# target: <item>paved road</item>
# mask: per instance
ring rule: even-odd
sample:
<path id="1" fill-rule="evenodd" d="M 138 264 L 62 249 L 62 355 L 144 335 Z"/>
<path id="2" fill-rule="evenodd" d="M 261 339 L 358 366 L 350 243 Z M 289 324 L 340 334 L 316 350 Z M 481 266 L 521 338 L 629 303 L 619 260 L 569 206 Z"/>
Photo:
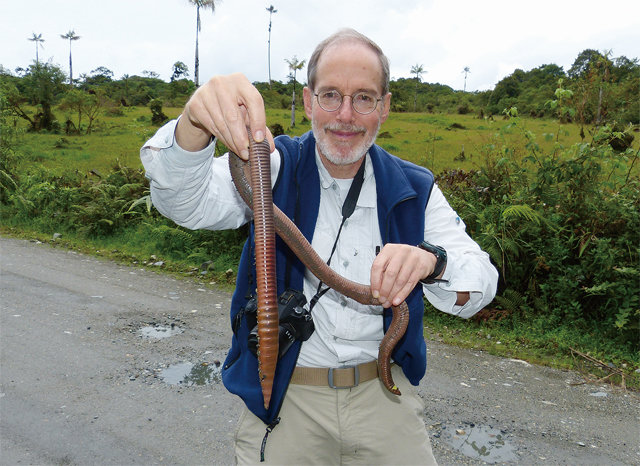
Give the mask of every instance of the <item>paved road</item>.
<path id="1" fill-rule="evenodd" d="M 216 362 L 224 360 L 229 340 L 227 317 L 230 295 L 190 280 L 173 279 L 140 265 L 125 266 L 34 242 L 0 238 L 0 465 L 29 464 L 185 464 L 233 464 L 232 441 L 240 404 L 218 381 Z M 623 465 L 640 463 L 640 403 L 637 394 L 587 384 L 577 385 L 580 375 L 429 342 L 429 372 L 419 387 L 436 456 L 441 465 L 498 463 Z"/>

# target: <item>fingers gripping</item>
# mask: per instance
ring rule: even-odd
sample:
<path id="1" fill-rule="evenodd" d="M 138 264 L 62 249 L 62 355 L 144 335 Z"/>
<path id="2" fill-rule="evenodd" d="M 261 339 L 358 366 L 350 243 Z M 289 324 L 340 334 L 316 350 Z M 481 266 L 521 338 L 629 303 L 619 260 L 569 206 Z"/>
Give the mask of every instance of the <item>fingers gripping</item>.
<path id="1" fill-rule="evenodd" d="M 247 161 L 249 153 L 249 140 L 246 128 L 250 128 L 252 134 L 257 142 L 262 141 L 267 135 L 271 150 L 275 150 L 273 140 L 266 128 L 266 117 L 263 100 L 260 94 L 244 75 L 237 73 L 229 76 L 217 76 L 212 78 L 195 92 L 185 107 L 183 114 L 184 122 L 180 122 L 176 136 L 180 145 L 186 149 L 193 150 L 196 145 L 201 149 L 212 134 L 232 151 Z M 198 140 L 192 144 L 188 143 L 194 139 Z"/>
<path id="2" fill-rule="evenodd" d="M 424 263 L 421 251 L 417 248 L 408 245 L 394 244 L 387 244 L 376 258 L 373 264 L 371 272 L 371 288 L 374 295 L 384 307 L 396 306 L 406 299 L 425 272 L 428 265 Z"/>

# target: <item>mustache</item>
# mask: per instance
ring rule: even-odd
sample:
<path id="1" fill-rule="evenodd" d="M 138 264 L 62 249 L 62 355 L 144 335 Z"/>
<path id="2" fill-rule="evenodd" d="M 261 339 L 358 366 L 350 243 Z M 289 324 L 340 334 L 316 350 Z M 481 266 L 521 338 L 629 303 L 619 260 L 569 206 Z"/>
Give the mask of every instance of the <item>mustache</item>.
<path id="1" fill-rule="evenodd" d="M 366 133 L 366 128 L 360 126 L 349 124 L 342 123 L 338 123 L 334 122 L 335 123 L 330 123 L 324 126 L 324 130 L 335 131 L 349 132 L 360 133 Z"/>

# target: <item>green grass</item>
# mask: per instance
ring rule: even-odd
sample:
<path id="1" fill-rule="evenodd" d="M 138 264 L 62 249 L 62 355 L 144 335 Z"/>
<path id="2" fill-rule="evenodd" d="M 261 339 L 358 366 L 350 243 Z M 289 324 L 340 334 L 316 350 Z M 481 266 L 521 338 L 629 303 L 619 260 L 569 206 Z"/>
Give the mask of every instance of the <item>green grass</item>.
<path id="1" fill-rule="evenodd" d="M 493 141 L 500 129 L 508 125 L 507 121 L 500 118 L 494 119 L 481 119 L 471 114 L 463 115 L 407 113 L 392 113 L 382 126 L 376 143 L 397 156 L 428 168 L 437 174 L 450 169 L 474 170 L 481 161 L 482 148 Z M 556 141 L 566 146 L 581 141 L 579 125 L 569 124 L 558 125 L 555 121 L 521 117 L 525 129 L 537 135 L 537 141 L 542 151 L 553 151 Z M 297 112 L 296 127 L 290 130 L 290 113 L 282 110 L 267 110 L 268 125 L 280 123 L 288 134 L 299 135 L 310 129 L 310 124 L 301 124 L 303 112 Z M 523 134 L 514 131 L 508 142 L 521 147 L 523 143 Z M 584 128 L 587 135 L 590 128 Z M 460 155 L 464 150 L 464 160 Z"/>
<path id="2" fill-rule="evenodd" d="M 90 134 L 73 135 L 44 133 L 24 133 L 18 140 L 17 149 L 24 154 L 29 165 L 40 164 L 57 175 L 67 171 L 86 173 L 93 171 L 104 173 L 119 163 L 124 166 L 140 168 L 139 147 L 156 132 L 157 128 L 150 123 L 151 112 L 145 107 L 125 108 L 123 116 L 102 116 L 94 126 L 94 131 Z M 178 117 L 180 109 L 166 109 L 165 113 L 172 118 Z"/>
<path id="3" fill-rule="evenodd" d="M 95 171 L 102 174 L 118 164 L 134 168 L 141 168 L 139 157 L 140 146 L 157 131 L 158 127 L 151 124 L 151 113 L 147 107 L 124 108 L 123 116 L 102 116 L 94 126 L 94 133 L 87 135 L 74 135 L 39 133 L 25 133 L 19 138 L 17 149 L 26 155 L 26 168 L 39 164 L 57 174 L 69 171 L 84 173 Z M 435 174 L 452 169 L 474 170 L 481 161 L 482 148 L 494 139 L 499 129 L 504 127 L 509 123 L 499 118 L 494 120 L 480 119 L 473 115 L 426 114 L 410 113 L 392 113 L 381 128 L 377 143 L 387 150 L 400 157 L 431 169 Z M 544 151 L 552 151 L 559 131 L 559 142 L 566 146 L 580 141 L 578 125 L 559 125 L 553 121 L 522 117 L 524 128 L 537 135 L 537 142 Z M 290 111 L 278 109 L 267 109 L 267 122 L 269 126 L 279 122 L 287 134 L 300 135 L 312 128 L 309 122 L 301 123 L 305 112 L 299 108 L 296 113 L 296 127 L 290 128 Z M 514 132 L 509 142 L 515 146 L 522 145 L 522 133 Z M 182 109 L 176 108 L 164 108 L 164 113 L 171 118 L 177 117 Z"/>
<path id="4" fill-rule="evenodd" d="M 479 350 L 501 357 L 525 360 L 533 364 L 543 365 L 565 370 L 578 370 L 591 380 L 602 378 L 615 385 L 622 386 L 636 390 L 640 390 L 640 374 L 634 371 L 640 367 L 640 355 L 631 356 L 612 343 L 605 345 L 600 342 L 597 350 L 586 350 L 589 357 L 602 362 L 613 370 L 606 370 L 581 355 L 578 349 L 594 348 L 593 341 L 600 340 L 594 332 L 586 333 L 572 326 L 552 325 L 545 316 L 527 316 L 526 319 L 485 320 L 479 317 L 484 314 L 491 316 L 490 312 L 478 314 L 467 321 L 437 310 L 427 303 L 424 320 L 426 338 L 432 340 L 475 350 Z M 624 382 L 619 374 L 624 373 Z"/>

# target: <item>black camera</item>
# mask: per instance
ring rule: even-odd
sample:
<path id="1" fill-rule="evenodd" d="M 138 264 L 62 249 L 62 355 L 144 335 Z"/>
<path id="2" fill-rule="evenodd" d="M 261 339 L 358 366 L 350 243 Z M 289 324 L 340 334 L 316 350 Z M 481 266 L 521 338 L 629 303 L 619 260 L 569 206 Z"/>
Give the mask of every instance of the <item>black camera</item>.
<path id="1" fill-rule="evenodd" d="M 312 317 L 310 311 L 304 307 L 307 301 L 302 292 L 296 290 L 288 289 L 278 299 L 279 327 L 279 353 L 278 358 L 282 357 L 296 340 L 305 341 L 311 336 L 315 329 Z M 253 296 L 247 303 L 244 309 L 244 313 L 247 317 L 248 324 L 253 327 L 248 336 L 248 347 L 253 354 L 257 356 L 258 342 L 257 315 L 257 297 Z"/>

